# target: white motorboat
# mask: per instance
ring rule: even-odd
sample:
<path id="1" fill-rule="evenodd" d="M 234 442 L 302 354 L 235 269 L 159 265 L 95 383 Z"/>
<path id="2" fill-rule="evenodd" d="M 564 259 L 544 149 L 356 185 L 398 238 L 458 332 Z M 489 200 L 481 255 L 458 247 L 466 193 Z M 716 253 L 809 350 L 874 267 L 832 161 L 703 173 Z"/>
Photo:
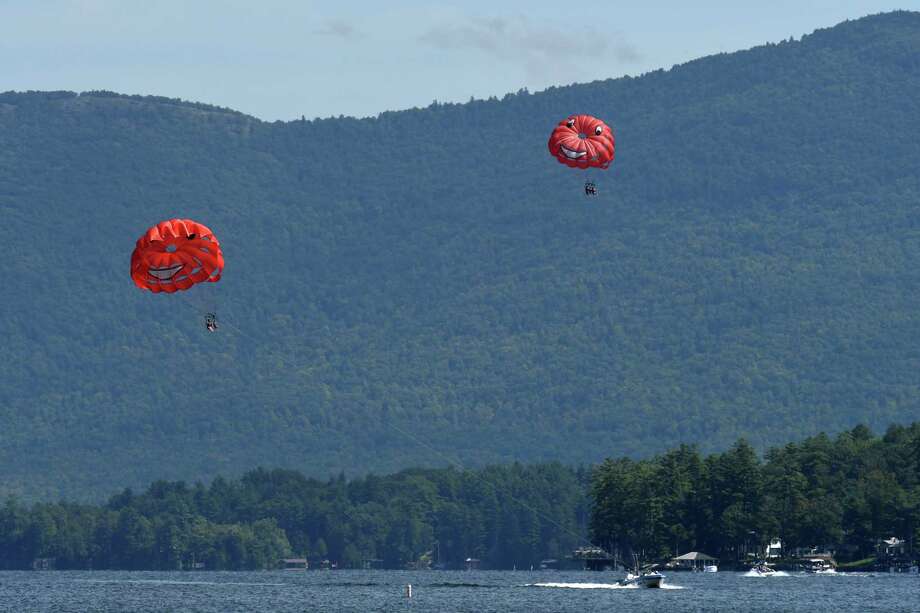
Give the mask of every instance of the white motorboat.
<path id="1" fill-rule="evenodd" d="M 660 588 L 663 580 L 664 576 L 657 572 L 653 571 L 652 572 L 642 573 L 638 575 L 634 575 L 633 573 L 628 573 L 625 579 L 619 581 L 618 584 L 622 586 L 636 586 L 646 588 Z"/>
<path id="2" fill-rule="evenodd" d="M 776 575 L 777 571 L 769 566 L 765 562 L 761 562 L 754 565 L 751 569 L 745 576 L 752 576 L 763 577 Z"/>
<path id="3" fill-rule="evenodd" d="M 655 564 L 642 569 L 636 573 L 627 573 L 626 577 L 617 583 L 622 586 L 634 586 L 646 588 L 660 588 L 664 577 L 662 574 L 654 570 Z"/>
<path id="4" fill-rule="evenodd" d="M 703 572 L 709 573 L 713 573 L 718 572 L 718 566 L 713 564 L 714 565 L 705 565 L 703 568 Z"/>
<path id="5" fill-rule="evenodd" d="M 802 563 L 803 569 L 806 573 L 813 574 L 836 574 L 836 569 L 830 560 L 814 558 L 812 559 L 807 559 Z"/>

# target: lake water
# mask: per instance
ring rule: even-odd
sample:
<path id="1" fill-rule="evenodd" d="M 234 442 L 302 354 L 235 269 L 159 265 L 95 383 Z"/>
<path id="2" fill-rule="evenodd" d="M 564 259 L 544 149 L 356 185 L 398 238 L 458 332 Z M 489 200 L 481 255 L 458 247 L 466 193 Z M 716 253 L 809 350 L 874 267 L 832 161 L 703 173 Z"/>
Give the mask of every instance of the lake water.
<path id="1" fill-rule="evenodd" d="M 701 611 L 835 611 L 920 611 L 920 579 L 917 575 L 885 574 L 790 575 L 777 577 L 747 577 L 740 573 L 666 573 L 665 590 L 615 587 L 616 573 L 491 571 L 472 572 L 328 571 L 216 572 L 73 572 L 0 572 L 0 611 L 189 611 L 212 612 L 243 611 L 427 611 L 471 612 L 506 611 L 653 611 L 657 613 Z M 405 598 L 405 585 L 413 584 L 413 599 Z"/>

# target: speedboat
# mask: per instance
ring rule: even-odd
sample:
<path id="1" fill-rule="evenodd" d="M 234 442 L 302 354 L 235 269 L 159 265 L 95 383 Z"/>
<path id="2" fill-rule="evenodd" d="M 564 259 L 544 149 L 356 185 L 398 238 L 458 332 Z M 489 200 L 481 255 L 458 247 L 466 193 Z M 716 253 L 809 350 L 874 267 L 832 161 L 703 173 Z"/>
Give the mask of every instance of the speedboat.
<path id="1" fill-rule="evenodd" d="M 663 575 L 656 571 L 652 571 L 641 574 L 638 578 L 638 580 L 641 586 L 647 588 L 660 588 L 664 577 Z"/>
<path id="2" fill-rule="evenodd" d="M 835 574 L 836 570 L 833 564 L 828 559 L 808 559 L 803 562 L 803 569 L 806 573 L 813 574 Z"/>
<path id="3" fill-rule="evenodd" d="M 747 574 L 749 576 L 756 576 L 763 577 L 775 575 L 777 572 L 776 570 L 768 566 L 765 562 L 761 562 L 754 565 L 751 569 Z"/>
<path id="4" fill-rule="evenodd" d="M 705 565 L 703 568 L 703 572 L 708 573 L 713 573 L 718 572 L 718 566 L 714 564 L 712 565 Z"/>
<path id="5" fill-rule="evenodd" d="M 627 573 L 626 577 L 617 583 L 621 586 L 636 586 L 646 588 L 660 588 L 663 580 L 665 576 L 654 570 L 654 565 L 642 569 L 642 570 L 636 573 Z"/>

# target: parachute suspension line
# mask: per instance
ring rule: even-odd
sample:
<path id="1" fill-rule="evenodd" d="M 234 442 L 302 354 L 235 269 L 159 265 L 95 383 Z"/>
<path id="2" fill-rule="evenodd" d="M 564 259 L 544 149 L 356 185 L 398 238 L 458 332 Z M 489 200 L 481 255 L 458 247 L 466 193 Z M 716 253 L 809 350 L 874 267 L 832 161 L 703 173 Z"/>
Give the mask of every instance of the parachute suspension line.
<path id="1" fill-rule="evenodd" d="M 253 341 L 259 341 L 255 337 L 251 336 L 235 325 L 231 321 L 221 320 L 220 325 L 234 330 L 241 336 L 248 338 Z M 200 315 L 203 311 L 199 304 L 195 304 L 188 296 L 186 292 L 178 295 L 192 311 L 193 310 Z M 209 312 L 205 316 L 212 315 L 216 315 Z"/>
<path id="2" fill-rule="evenodd" d="M 591 115 L 571 115 L 559 122 L 553 130 L 547 144 L 549 152 L 560 163 L 568 167 L 587 171 L 594 170 L 606 170 L 613 161 L 615 154 L 615 139 L 612 129 L 603 121 Z M 597 184 L 589 173 L 585 177 L 584 192 L 587 197 L 597 196 Z"/>
<path id="3" fill-rule="evenodd" d="M 451 466 L 469 474 L 481 483 L 490 486 L 497 497 L 499 494 L 496 484 L 483 475 L 473 472 L 457 459 L 450 456 L 434 447 L 427 442 L 392 423 L 384 421 L 384 425 L 420 447 L 443 459 Z M 593 545 L 588 539 L 563 525 L 545 513 L 521 500 L 509 493 L 505 493 L 506 497 L 521 508 L 531 512 L 537 517 L 561 531 L 573 537 L 582 544 Z M 222 321 L 221 324 L 236 331 L 240 336 L 249 339 L 255 343 L 264 341 L 264 338 L 260 340 L 244 331 L 230 321 Z M 297 372 L 295 360 L 286 356 L 282 356 L 277 359 L 292 372 Z M 199 312 L 197 308 L 185 294 L 183 293 L 179 296 L 184 299 L 187 306 Z M 348 518 L 354 520 L 346 511 L 339 509 Z"/>
<path id="4" fill-rule="evenodd" d="M 198 315 L 203 317 L 205 326 L 209 332 L 214 332 L 220 327 L 217 316 L 216 299 L 212 300 L 206 302 L 202 297 L 197 296 L 193 299 L 188 292 L 177 293 L 179 298 L 183 300 L 188 306 L 195 310 Z"/>
<path id="5" fill-rule="evenodd" d="M 590 197 L 597 196 L 597 187 L 595 182 L 591 176 L 590 171 L 587 172 L 584 187 L 585 196 Z"/>

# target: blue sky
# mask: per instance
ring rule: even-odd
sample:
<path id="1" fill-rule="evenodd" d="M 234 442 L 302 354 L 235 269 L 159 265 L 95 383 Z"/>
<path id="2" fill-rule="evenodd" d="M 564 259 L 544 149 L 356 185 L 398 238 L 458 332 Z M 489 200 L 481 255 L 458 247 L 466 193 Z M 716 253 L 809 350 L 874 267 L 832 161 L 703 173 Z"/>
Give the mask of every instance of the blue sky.
<path id="1" fill-rule="evenodd" d="M 112 90 L 124 93 L 162 95 L 230 107 L 266 120 L 338 115 L 371 116 L 383 111 L 429 105 L 432 100 L 458 101 L 504 94 L 525 87 L 535 92 L 545 87 L 643 73 L 723 51 L 732 51 L 804 34 L 869 14 L 898 9 L 920 10 L 920 0 L 882 1 L 860 0 L 695 0 L 570 2 L 510 1 L 417 2 L 412 0 L 315 2 L 287 0 L 0 0 L 0 90 Z"/>

